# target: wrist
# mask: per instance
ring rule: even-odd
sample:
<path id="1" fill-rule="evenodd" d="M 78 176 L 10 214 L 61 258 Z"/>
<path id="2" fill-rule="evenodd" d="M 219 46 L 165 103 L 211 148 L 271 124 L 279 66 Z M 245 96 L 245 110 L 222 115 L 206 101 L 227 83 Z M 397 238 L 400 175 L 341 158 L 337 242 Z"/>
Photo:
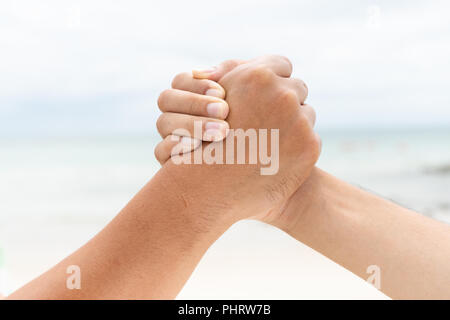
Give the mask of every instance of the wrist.
<path id="1" fill-rule="evenodd" d="M 327 204 L 327 200 L 331 193 L 334 192 L 333 179 L 336 179 L 317 167 L 314 167 L 310 175 L 305 181 L 289 199 L 275 210 L 264 217 L 263 221 L 283 230 L 288 233 L 293 232 L 298 225 L 302 225 L 305 219 L 312 215 L 320 214 L 324 209 Z"/>
<path id="2" fill-rule="evenodd" d="M 190 224 L 197 225 L 203 232 L 214 233 L 218 232 L 222 233 L 227 230 L 230 226 L 240 219 L 236 219 L 235 208 L 227 195 L 220 192 L 211 178 L 212 175 L 195 165 L 177 165 L 171 162 L 167 162 L 158 173 L 164 182 L 166 193 L 169 189 L 171 193 L 171 199 L 185 214 Z"/>

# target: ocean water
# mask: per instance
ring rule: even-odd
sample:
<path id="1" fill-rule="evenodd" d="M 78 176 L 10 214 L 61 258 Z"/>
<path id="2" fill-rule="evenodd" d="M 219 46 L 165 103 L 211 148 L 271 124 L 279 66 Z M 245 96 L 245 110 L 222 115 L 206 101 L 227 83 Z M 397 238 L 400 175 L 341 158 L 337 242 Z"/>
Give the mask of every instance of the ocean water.
<path id="1" fill-rule="evenodd" d="M 416 211 L 445 222 L 450 223 L 450 128 L 423 128 L 421 129 L 340 131 L 326 132 L 322 134 L 324 146 L 322 156 L 319 161 L 318 166 L 342 179 L 366 189 Z"/>
<path id="2" fill-rule="evenodd" d="M 118 212 L 158 169 L 159 165 L 153 155 L 153 150 L 159 138 L 152 136 L 112 137 L 1 139 L 0 144 L 0 247 L 3 251 L 3 268 L 8 269 L 10 290 L 16 288 L 45 270 L 81 245 L 102 228 Z M 450 129 L 435 129 L 381 130 L 334 130 L 321 132 L 323 147 L 319 167 L 343 179 L 438 220 L 450 223 Z M 265 228 L 259 226 L 250 228 Z"/>

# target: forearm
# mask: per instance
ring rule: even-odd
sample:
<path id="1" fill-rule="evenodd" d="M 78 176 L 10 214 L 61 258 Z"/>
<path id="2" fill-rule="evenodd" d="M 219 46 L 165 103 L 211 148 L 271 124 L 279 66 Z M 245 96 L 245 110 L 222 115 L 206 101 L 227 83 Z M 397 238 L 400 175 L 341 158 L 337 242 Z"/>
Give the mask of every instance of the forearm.
<path id="1" fill-rule="evenodd" d="M 126 298 L 130 299 L 155 298 L 159 299 L 174 298 L 180 290 L 209 246 L 225 231 L 228 226 L 217 224 L 212 225 L 202 219 L 201 207 L 191 203 L 187 204 L 181 195 L 178 183 L 172 179 L 168 171 L 163 168 L 155 176 L 130 202 L 111 223 L 88 243 L 46 273 L 11 295 L 9 299 L 117 299 Z M 81 271 L 81 290 L 70 290 L 66 288 L 67 267 L 71 265 L 78 265 Z"/>
<path id="2" fill-rule="evenodd" d="M 282 226 L 290 235 L 333 260 L 364 279 L 368 278 L 367 268 L 372 265 L 379 266 L 381 273 L 381 290 L 390 297 L 399 299 L 422 298 L 450 298 L 450 227 L 446 225 L 404 208 L 343 182 L 319 169 L 315 169 L 310 179 L 301 187 L 303 191 L 295 194 L 286 212 L 285 220 Z M 306 202 L 305 197 L 311 197 Z"/>

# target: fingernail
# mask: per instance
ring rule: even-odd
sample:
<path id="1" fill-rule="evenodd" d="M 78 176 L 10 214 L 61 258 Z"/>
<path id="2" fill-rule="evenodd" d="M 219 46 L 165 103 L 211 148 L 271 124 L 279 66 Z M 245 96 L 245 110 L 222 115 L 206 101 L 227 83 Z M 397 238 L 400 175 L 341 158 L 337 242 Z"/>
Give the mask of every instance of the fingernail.
<path id="1" fill-rule="evenodd" d="M 225 131 L 227 127 L 223 124 L 218 122 L 207 122 L 205 125 L 205 129 L 204 140 L 209 141 L 215 141 L 222 140 L 224 137 L 224 131 Z"/>
<path id="2" fill-rule="evenodd" d="M 194 78 L 200 78 L 207 77 L 216 71 L 217 67 L 212 67 L 210 68 L 200 68 L 192 70 L 192 71 Z"/>
<path id="3" fill-rule="evenodd" d="M 223 103 L 219 102 L 215 102 L 213 103 L 209 103 L 207 106 L 207 113 L 212 117 L 219 118 L 223 118 L 224 116 L 225 110 L 225 106 Z"/>
<path id="4" fill-rule="evenodd" d="M 208 122 L 205 124 L 205 128 L 206 130 L 211 129 L 222 130 L 226 128 L 226 127 L 223 123 L 219 122 L 211 121 L 212 122 Z"/>
<path id="5" fill-rule="evenodd" d="M 223 136 L 223 135 L 220 130 L 212 129 L 210 129 L 205 131 L 204 140 L 207 141 L 217 141 L 222 140 Z"/>
<path id="6" fill-rule="evenodd" d="M 215 89 L 208 89 L 205 93 L 205 95 L 210 96 L 221 98 L 224 98 L 224 94 L 223 90 Z"/>

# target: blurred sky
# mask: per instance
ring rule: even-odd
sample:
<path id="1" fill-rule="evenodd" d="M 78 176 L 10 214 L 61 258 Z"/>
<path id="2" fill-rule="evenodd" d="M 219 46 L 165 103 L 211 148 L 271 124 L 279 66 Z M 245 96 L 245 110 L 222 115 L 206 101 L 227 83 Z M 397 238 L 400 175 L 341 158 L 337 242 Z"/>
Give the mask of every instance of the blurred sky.
<path id="1" fill-rule="evenodd" d="M 309 102 L 317 109 L 319 128 L 342 127 L 348 128 L 371 127 L 445 126 L 450 124 L 450 1 L 370 1 L 358 0 L 336 1 L 246 1 L 229 1 L 53 0 L 1 0 L 0 5 L 0 135 L 7 136 L 122 134 L 151 134 L 155 132 L 154 124 L 159 112 L 156 106 L 157 93 L 170 85 L 171 78 L 180 71 L 187 71 L 197 66 L 209 66 L 229 58 L 249 58 L 268 53 L 287 55 L 294 62 L 294 76 L 304 79 L 310 88 Z"/>

